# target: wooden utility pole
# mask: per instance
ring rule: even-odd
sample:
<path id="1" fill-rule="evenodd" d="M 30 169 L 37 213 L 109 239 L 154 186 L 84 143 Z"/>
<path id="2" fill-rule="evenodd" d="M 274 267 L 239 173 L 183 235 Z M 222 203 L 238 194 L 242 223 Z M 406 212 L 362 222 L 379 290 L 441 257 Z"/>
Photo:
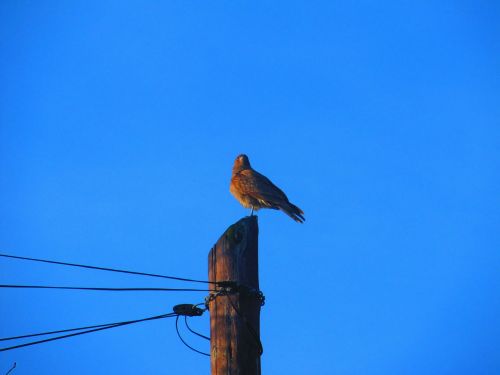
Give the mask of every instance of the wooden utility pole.
<path id="1" fill-rule="evenodd" d="M 209 281 L 231 281 L 235 282 L 236 287 L 216 287 L 218 291 L 211 294 L 209 300 L 211 343 L 210 341 L 211 363 L 211 375 L 261 375 L 260 355 L 262 354 L 262 346 L 260 342 L 260 309 L 263 302 L 263 297 L 259 290 L 258 269 L 258 222 L 256 216 L 249 216 L 242 219 L 228 228 L 209 253 Z"/>

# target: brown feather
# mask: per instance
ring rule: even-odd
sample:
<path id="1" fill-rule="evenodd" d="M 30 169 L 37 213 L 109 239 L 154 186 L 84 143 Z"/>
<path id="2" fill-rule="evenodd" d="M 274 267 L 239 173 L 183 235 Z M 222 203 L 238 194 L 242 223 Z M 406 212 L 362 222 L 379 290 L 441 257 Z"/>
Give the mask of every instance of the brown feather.
<path id="1" fill-rule="evenodd" d="M 239 155 L 235 161 L 230 186 L 230 191 L 243 206 L 255 210 L 263 208 L 279 209 L 296 221 L 301 223 L 305 220 L 303 211 L 289 201 L 285 193 L 269 180 L 268 178 L 251 168 L 247 155 Z"/>

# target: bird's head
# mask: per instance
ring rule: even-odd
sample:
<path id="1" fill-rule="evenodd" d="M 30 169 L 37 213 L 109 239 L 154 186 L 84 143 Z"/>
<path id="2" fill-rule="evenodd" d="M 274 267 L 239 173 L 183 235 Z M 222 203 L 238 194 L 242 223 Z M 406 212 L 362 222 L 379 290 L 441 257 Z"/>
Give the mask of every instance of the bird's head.
<path id="1" fill-rule="evenodd" d="M 250 163 L 248 158 L 247 155 L 243 154 L 241 154 L 236 157 L 233 168 L 233 171 L 238 171 L 250 168 Z"/>

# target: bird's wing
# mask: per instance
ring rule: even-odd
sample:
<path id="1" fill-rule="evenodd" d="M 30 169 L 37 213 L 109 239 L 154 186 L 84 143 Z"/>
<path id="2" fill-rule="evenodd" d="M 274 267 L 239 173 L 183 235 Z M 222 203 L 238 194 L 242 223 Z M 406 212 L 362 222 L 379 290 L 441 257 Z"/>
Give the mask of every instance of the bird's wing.
<path id="1" fill-rule="evenodd" d="M 235 175 L 233 179 L 235 183 L 241 191 L 256 198 L 260 201 L 265 202 L 271 205 L 278 204 L 283 202 L 288 202 L 288 199 L 284 192 L 275 185 L 265 176 L 251 169 L 247 169 L 241 171 Z"/>

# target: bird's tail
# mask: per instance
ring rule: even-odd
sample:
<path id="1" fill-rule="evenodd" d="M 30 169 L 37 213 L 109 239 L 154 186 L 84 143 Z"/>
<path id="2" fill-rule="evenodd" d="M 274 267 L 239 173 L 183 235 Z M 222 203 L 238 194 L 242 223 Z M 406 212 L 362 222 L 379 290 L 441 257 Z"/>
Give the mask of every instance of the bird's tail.
<path id="1" fill-rule="evenodd" d="M 304 213 L 300 208 L 289 202 L 286 204 L 284 204 L 279 207 L 279 209 L 289 216 L 294 220 L 299 223 L 303 223 L 305 220 Z"/>

